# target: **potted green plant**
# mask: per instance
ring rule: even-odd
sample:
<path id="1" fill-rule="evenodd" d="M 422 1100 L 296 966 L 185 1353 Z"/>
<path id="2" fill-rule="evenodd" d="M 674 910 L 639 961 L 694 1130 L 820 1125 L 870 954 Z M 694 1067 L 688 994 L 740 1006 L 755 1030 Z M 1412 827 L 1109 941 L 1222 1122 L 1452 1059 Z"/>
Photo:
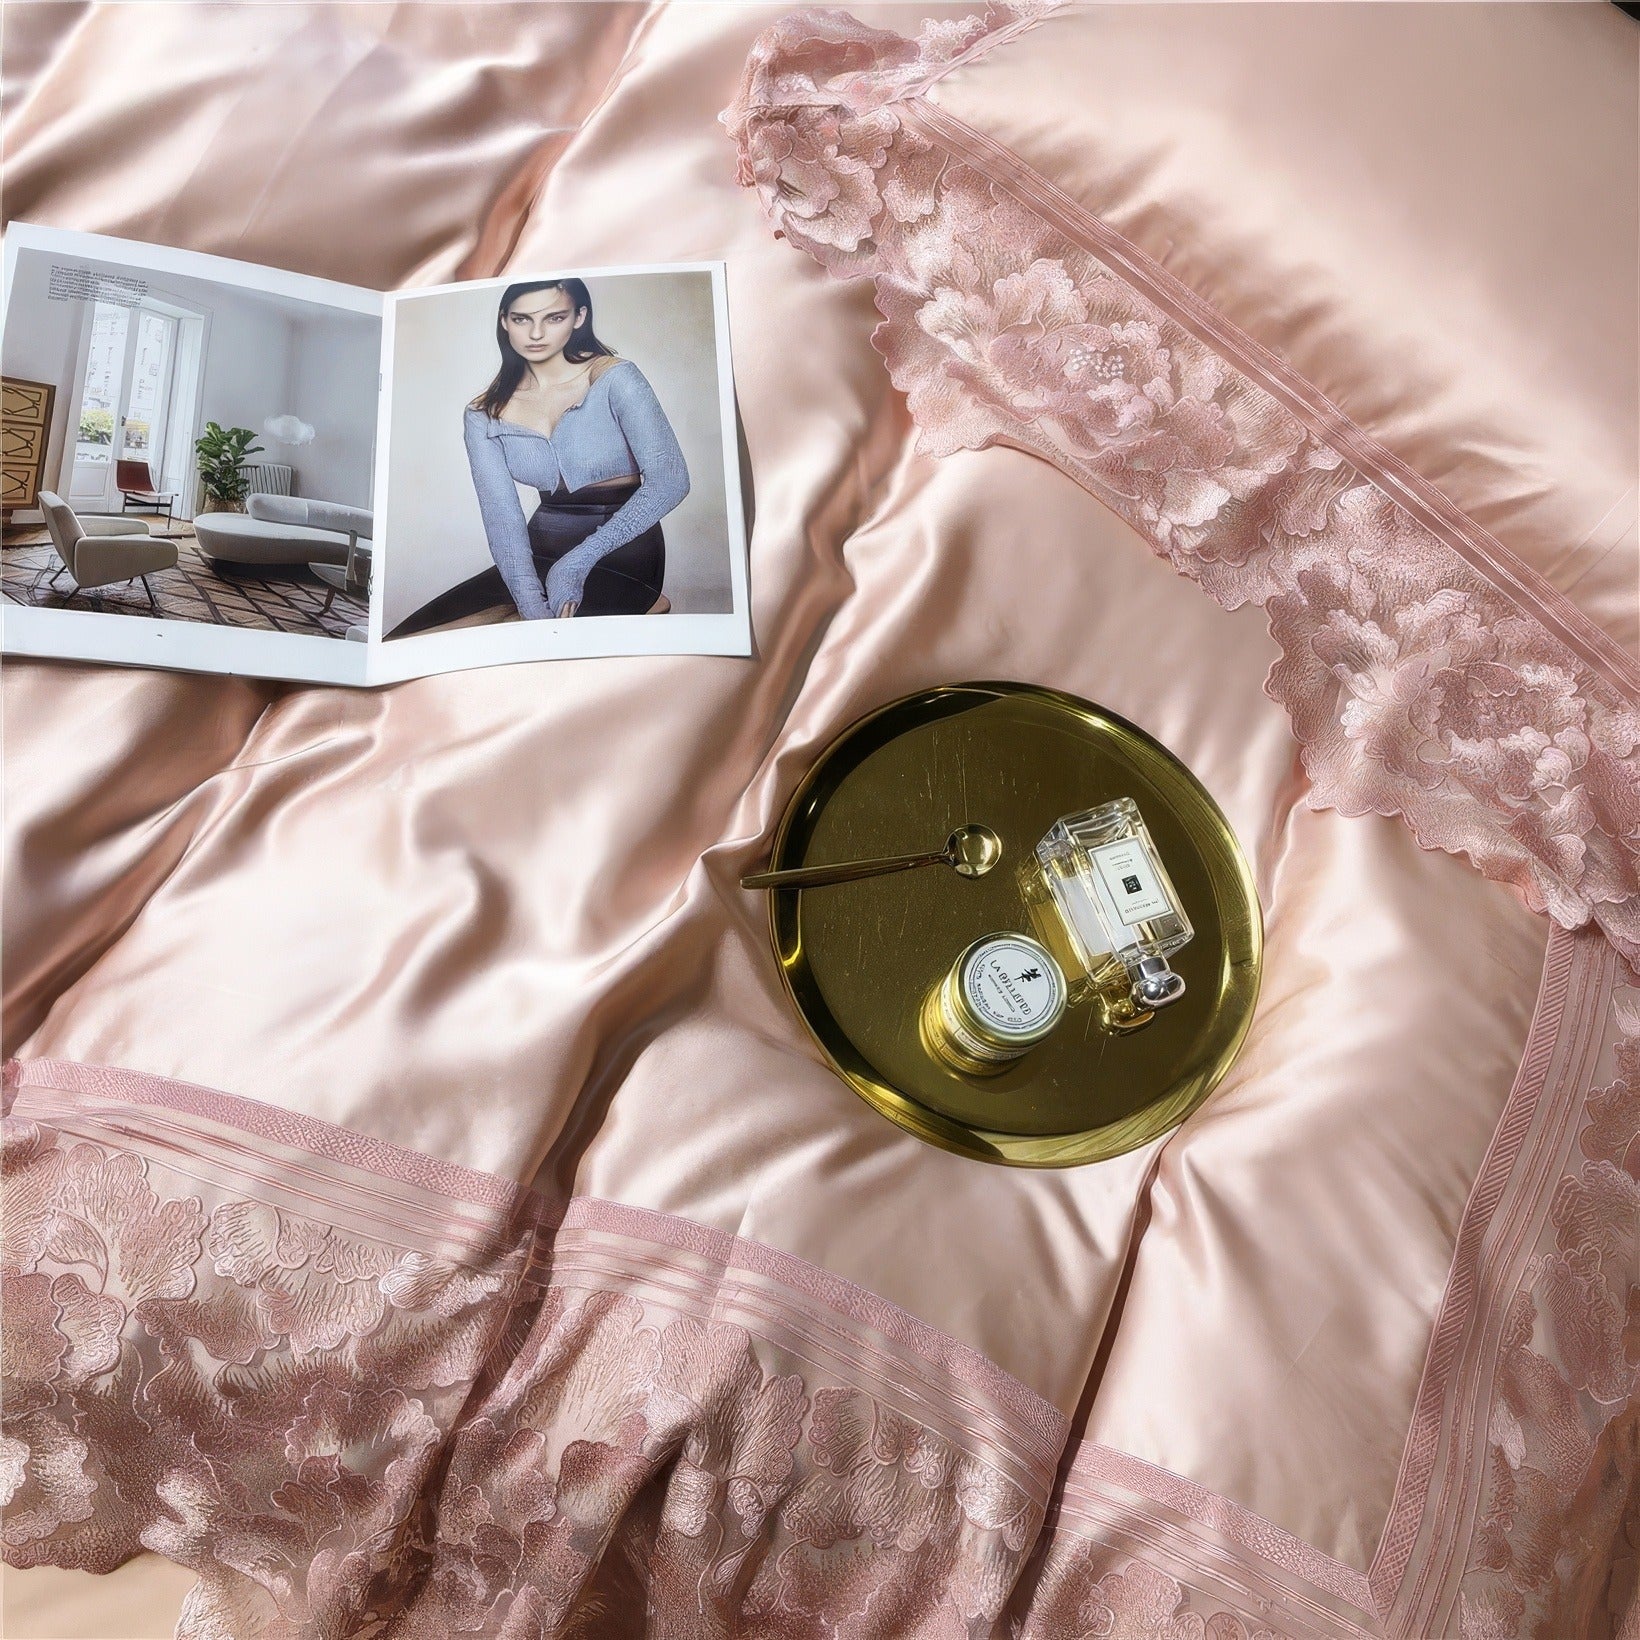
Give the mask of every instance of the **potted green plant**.
<path id="1" fill-rule="evenodd" d="M 206 498 L 202 511 L 223 511 L 242 512 L 249 482 L 238 470 L 248 455 L 262 450 L 263 446 L 251 442 L 256 436 L 252 430 L 239 427 L 225 429 L 213 420 L 207 422 L 205 433 L 195 441 L 201 482 Z"/>

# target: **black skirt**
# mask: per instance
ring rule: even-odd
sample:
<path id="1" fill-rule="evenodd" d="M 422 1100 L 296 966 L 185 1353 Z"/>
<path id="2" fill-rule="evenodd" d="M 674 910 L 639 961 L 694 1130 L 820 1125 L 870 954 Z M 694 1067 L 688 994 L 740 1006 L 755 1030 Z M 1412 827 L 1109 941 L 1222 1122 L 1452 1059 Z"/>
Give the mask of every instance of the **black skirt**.
<path id="1" fill-rule="evenodd" d="M 576 617 L 647 613 L 661 595 L 665 566 L 665 542 L 658 521 L 599 560 L 588 574 Z M 635 484 L 540 493 L 540 504 L 527 523 L 536 567 L 544 585 L 552 565 L 611 518 L 639 486 Z"/>
<path id="2" fill-rule="evenodd" d="M 648 613 L 662 594 L 665 567 L 665 540 L 658 522 L 603 557 L 589 572 L 576 617 Z M 613 516 L 640 486 L 635 482 L 539 493 L 540 501 L 527 526 L 536 571 L 543 584 L 554 563 Z M 393 628 L 386 636 L 393 638 L 430 631 L 479 614 L 513 608 L 513 601 L 498 567 L 492 566 L 441 594 Z"/>

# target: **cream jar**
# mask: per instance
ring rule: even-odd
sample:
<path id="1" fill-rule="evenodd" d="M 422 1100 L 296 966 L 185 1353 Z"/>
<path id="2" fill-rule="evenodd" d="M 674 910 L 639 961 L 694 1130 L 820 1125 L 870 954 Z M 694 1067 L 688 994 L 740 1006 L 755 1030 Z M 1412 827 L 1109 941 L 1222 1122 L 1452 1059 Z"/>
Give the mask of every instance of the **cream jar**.
<path id="1" fill-rule="evenodd" d="M 993 1074 L 1007 1068 L 1052 1032 L 1066 1012 L 1068 989 L 1061 966 L 1043 944 L 1022 932 L 1000 931 L 985 936 L 966 947 L 925 999 L 921 1019 L 922 1037 L 930 1052 L 953 1069 L 971 1075 Z"/>

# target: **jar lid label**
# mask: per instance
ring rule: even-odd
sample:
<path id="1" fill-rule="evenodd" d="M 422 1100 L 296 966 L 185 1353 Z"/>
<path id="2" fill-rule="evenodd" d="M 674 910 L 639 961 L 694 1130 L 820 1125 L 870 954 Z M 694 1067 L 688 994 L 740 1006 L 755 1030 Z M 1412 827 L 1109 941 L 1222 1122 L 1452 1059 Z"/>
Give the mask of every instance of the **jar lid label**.
<path id="1" fill-rule="evenodd" d="M 975 1024 L 1003 1039 L 1033 1039 L 1051 1029 L 1065 1006 L 1065 984 L 1062 973 L 1049 952 L 1037 942 L 1024 935 L 1002 934 L 978 943 L 967 955 L 960 977 L 960 995 Z"/>

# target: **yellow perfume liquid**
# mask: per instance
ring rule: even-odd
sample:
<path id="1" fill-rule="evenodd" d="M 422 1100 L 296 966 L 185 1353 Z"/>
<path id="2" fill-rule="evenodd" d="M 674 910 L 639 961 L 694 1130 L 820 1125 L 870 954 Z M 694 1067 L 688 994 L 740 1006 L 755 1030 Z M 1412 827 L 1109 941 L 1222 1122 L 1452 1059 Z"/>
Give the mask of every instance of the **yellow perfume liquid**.
<path id="1" fill-rule="evenodd" d="M 1073 995 L 1097 994 L 1107 1025 L 1117 1029 L 1133 1029 L 1182 995 L 1186 984 L 1167 959 L 1193 937 L 1194 931 L 1135 802 L 1126 796 L 1087 811 L 1062 817 L 1036 847 L 1035 860 L 1022 867 L 1021 884 L 1034 925 L 1073 976 Z"/>

